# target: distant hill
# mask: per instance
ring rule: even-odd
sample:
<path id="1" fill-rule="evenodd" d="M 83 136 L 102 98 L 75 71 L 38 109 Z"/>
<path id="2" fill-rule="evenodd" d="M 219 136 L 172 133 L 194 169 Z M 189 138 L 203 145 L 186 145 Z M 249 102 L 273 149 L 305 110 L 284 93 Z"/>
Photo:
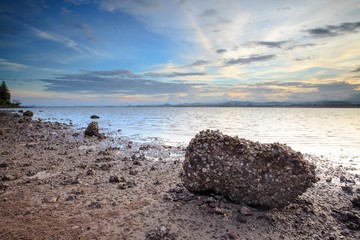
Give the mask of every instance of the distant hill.
<path id="1" fill-rule="evenodd" d="M 291 102 L 274 102 L 276 101 L 268 102 L 263 102 L 241 101 L 226 101 L 228 102 L 210 103 L 190 103 L 174 104 L 152 105 L 150 106 L 164 107 L 360 107 L 360 102 L 358 103 L 343 101 L 327 101 L 305 102 L 301 102 L 297 103 Z M 140 105 L 143 106 L 148 106 L 150 105 Z"/>

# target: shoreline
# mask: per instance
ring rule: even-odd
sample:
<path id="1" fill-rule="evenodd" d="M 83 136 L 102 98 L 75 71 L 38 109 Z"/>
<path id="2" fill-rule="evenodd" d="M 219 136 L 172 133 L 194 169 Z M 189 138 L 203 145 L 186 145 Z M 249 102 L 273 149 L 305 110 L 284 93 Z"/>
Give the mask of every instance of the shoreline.
<path id="1" fill-rule="evenodd" d="M 350 173 L 351 168 L 335 164 L 323 157 L 305 154 L 305 158 L 317 166 L 317 175 L 320 179 L 315 185 L 284 209 L 264 211 L 239 204 L 232 203 L 218 195 L 205 196 L 192 194 L 183 187 L 179 177 L 185 152 L 184 146 L 172 146 L 156 143 L 140 143 L 129 140 L 111 136 L 102 141 L 91 137 L 85 137 L 83 131 L 77 130 L 66 124 L 33 120 L 20 116 L 16 117 L 8 111 L 0 111 L 0 217 L 0 239 L 37 239 L 40 235 L 44 239 L 155 239 L 160 236 L 166 236 L 170 239 L 360 239 L 360 209 L 353 206 L 352 201 L 360 195 L 360 176 Z"/>

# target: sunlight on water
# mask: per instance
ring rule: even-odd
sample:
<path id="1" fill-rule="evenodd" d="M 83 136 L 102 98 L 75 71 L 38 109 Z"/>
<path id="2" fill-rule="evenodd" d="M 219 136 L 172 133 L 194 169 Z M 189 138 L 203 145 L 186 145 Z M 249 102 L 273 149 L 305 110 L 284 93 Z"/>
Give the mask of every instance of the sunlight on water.
<path id="1" fill-rule="evenodd" d="M 169 144 L 183 143 L 187 144 L 195 134 L 202 130 L 209 129 L 218 129 L 227 135 L 237 135 L 241 138 L 245 138 L 264 143 L 280 142 L 285 143 L 294 149 L 306 153 L 342 155 L 360 156 L 360 108 L 206 108 L 198 107 L 194 108 L 136 107 L 77 107 L 53 108 L 34 108 L 35 117 L 68 123 L 72 122 L 77 129 L 85 128 L 93 120 L 89 117 L 94 114 L 101 117 L 97 120 L 103 132 L 129 138 L 136 141 L 143 141 L 151 137 L 160 138 Z"/>

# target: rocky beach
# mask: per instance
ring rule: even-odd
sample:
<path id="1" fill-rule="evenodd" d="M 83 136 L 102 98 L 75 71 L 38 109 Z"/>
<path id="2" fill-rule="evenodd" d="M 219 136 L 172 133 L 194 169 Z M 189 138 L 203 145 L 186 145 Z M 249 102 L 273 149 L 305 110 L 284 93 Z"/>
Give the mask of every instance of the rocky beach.
<path id="1" fill-rule="evenodd" d="M 171 146 L 155 141 L 150 143 L 134 142 L 128 139 L 111 136 L 93 134 L 86 136 L 82 130 L 78 130 L 69 125 L 62 123 L 33 120 L 30 113 L 0 111 L 0 239 L 175 239 L 329 239 L 360 239 L 360 176 L 352 172 L 350 167 L 334 163 L 322 156 L 307 155 L 303 153 L 305 159 L 315 166 L 316 182 L 303 193 L 284 207 L 268 209 L 257 208 L 240 203 L 235 203 L 223 196 L 210 191 L 205 195 L 190 192 L 184 186 L 182 180 L 186 146 Z M 353 161 L 359 161 L 359 156 L 352 156 Z"/>

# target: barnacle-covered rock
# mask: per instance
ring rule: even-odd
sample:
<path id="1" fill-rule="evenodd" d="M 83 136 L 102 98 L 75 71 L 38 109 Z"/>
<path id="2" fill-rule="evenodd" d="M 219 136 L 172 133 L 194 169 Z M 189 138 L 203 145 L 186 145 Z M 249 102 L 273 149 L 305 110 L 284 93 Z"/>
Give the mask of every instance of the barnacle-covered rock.
<path id="1" fill-rule="evenodd" d="M 94 121 L 90 123 L 85 131 L 85 136 L 94 136 L 99 137 L 97 138 L 101 140 L 106 138 L 105 135 L 100 133 L 99 131 L 99 127 L 97 122 Z"/>
<path id="2" fill-rule="evenodd" d="M 190 142 L 186 150 L 185 159 L 183 166 L 184 173 L 182 179 L 184 186 L 189 190 L 195 192 L 215 192 L 223 195 L 235 202 L 255 206 L 267 208 L 280 208 L 285 206 L 302 193 L 316 181 L 315 172 L 315 167 L 306 161 L 301 153 L 293 150 L 289 147 L 283 144 L 276 143 L 270 144 L 263 144 L 236 137 L 227 136 L 218 131 L 206 130 L 199 133 Z"/>

